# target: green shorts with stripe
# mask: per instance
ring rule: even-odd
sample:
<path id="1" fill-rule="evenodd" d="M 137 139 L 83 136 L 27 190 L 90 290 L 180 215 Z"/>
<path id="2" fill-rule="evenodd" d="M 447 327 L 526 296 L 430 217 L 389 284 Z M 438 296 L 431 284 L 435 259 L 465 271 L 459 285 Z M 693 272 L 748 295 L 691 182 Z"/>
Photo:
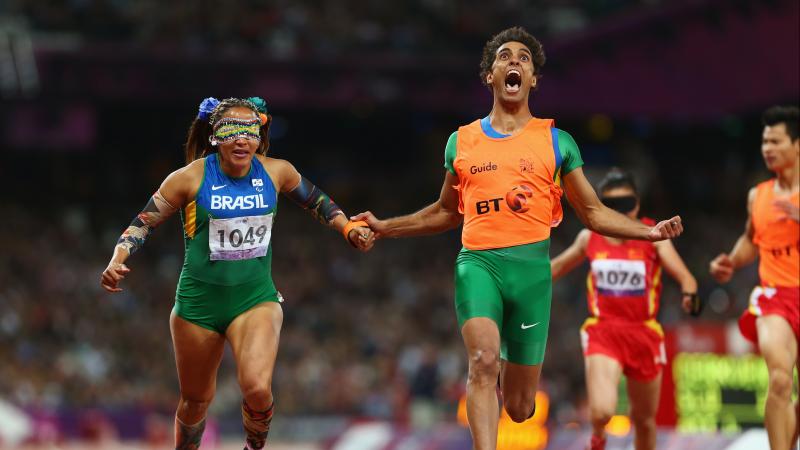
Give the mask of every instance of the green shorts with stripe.
<path id="1" fill-rule="evenodd" d="M 196 325 L 224 334 L 227 328 L 235 318 L 257 305 L 266 302 L 281 302 L 282 298 L 275 288 L 271 278 L 258 280 L 230 286 L 209 283 L 182 275 L 177 287 L 175 304 L 173 310 L 176 315 Z"/>
<path id="2" fill-rule="evenodd" d="M 486 317 L 491 319 L 497 324 L 501 339 L 501 358 L 513 363 L 529 365 L 540 365 L 544 359 L 550 316 L 552 287 L 549 251 L 550 240 L 504 248 L 484 250 L 462 249 L 457 257 L 455 269 L 455 305 L 460 329 L 469 318 Z"/>

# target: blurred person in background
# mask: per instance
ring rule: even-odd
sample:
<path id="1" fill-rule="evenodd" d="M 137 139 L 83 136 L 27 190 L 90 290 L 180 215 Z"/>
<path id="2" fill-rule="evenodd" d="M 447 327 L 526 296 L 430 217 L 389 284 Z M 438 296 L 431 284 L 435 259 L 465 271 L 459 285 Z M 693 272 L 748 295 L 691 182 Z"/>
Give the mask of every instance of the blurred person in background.
<path id="1" fill-rule="evenodd" d="M 559 179 L 563 179 L 570 202 L 586 226 L 601 233 L 627 239 L 660 240 L 675 237 L 682 232 L 681 218 L 677 216 L 653 226 L 643 224 L 602 205 L 582 171 L 582 160 L 577 145 L 569 134 L 554 127 L 553 119 L 533 118 L 529 105 L 530 94 L 537 84 L 545 58 L 540 42 L 520 26 L 500 31 L 485 44 L 481 64 L 481 80 L 493 93 L 493 107 L 488 116 L 461 127 L 449 137 L 445 150 L 445 177 L 438 201 L 415 213 L 381 221 L 368 211 L 352 218 L 367 221 L 377 238 L 394 238 L 435 234 L 455 228 L 463 222 L 462 249 L 457 258 L 455 272 L 455 304 L 458 321 L 468 355 L 467 414 L 475 450 L 496 449 L 499 412 L 496 386 L 499 380 L 503 405 L 514 422 L 522 422 L 534 415 L 536 393 L 544 356 L 549 325 L 551 286 L 549 253 L 550 231 L 562 218 Z"/>
<path id="2" fill-rule="evenodd" d="M 735 271 L 759 259 L 758 268 L 760 283 L 751 293 L 748 308 L 739 319 L 739 327 L 743 335 L 755 344 L 765 360 L 769 376 L 768 394 L 765 406 L 765 423 L 771 448 L 775 450 L 788 450 L 797 438 L 800 405 L 791 403 L 793 366 L 798 366 L 798 343 L 800 339 L 800 134 L 800 110 L 795 106 L 774 106 L 764 112 L 761 150 L 765 165 L 776 176 L 749 189 L 747 203 L 748 218 L 745 225 L 745 230 L 729 253 L 722 253 L 710 262 L 710 274 L 720 283 L 728 283 Z"/>
<path id="3" fill-rule="evenodd" d="M 577 236 L 574 243 L 551 261 L 553 281 L 576 269 L 587 257 L 590 262 L 587 298 L 591 317 L 584 322 L 581 332 L 590 415 L 593 432 L 589 446 L 590 450 L 603 450 L 606 444 L 605 427 L 616 411 L 618 386 L 621 374 L 625 373 L 630 404 L 630 416 L 635 432 L 635 446 L 637 450 L 654 449 L 656 442 L 655 415 L 658 407 L 662 369 L 666 361 L 663 330 L 656 320 L 662 286 L 661 279 L 662 266 L 680 285 L 682 293 L 682 307 L 687 312 L 698 314 L 700 305 L 697 295 L 697 283 L 670 240 L 651 242 L 612 238 L 584 229 Z M 640 197 L 632 175 L 613 168 L 599 184 L 597 190 L 604 205 L 647 225 L 653 225 L 652 219 L 639 218 Z"/>
<path id="4" fill-rule="evenodd" d="M 206 413 L 216 389 L 216 374 L 221 361 L 226 340 L 230 343 L 237 366 L 237 376 L 243 399 L 241 408 L 246 438 L 245 449 L 261 449 L 265 444 L 272 417 L 274 404 L 271 383 L 283 317 L 281 296 L 274 286 L 271 274 L 271 232 L 276 211 L 277 193 L 282 193 L 308 211 L 320 222 L 342 233 L 351 245 L 365 251 L 371 246 L 373 237 L 369 229 L 352 222 L 328 196 L 304 177 L 288 161 L 267 157 L 270 119 L 263 99 L 252 97 L 248 99 L 205 99 L 189 131 L 186 146 L 186 166 L 168 175 L 142 211 L 121 236 L 101 280 L 102 287 L 113 293 L 122 291 L 119 284 L 130 270 L 125 263 L 129 256 L 141 247 L 152 230 L 177 211 L 181 212 L 185 242 L 185 257 L 170 322 L 180 387 L 180 398 L 175 420 L 175 448 L 198 449 L 205 426 Z"/>

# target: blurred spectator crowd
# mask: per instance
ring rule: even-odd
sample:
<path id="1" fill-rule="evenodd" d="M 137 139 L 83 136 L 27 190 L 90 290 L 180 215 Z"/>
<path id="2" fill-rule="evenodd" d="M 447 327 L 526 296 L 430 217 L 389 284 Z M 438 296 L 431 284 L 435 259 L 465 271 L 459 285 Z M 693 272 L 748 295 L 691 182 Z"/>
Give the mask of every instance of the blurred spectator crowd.
<path id="1" fill-rule="evenodd" d="M 490 35 L 498 31 L 498 24 L 523 24 L 537 36 L 549 36 L 582 30 L 591 22 L 611 15 L 660 4 L 662 0 L 597 0 L 589 1 L 567 0 L 534 2 L 515 0 L 492 2 L 444 0 L 417 0 L 410 2 L 363 1 L 359 0 L 294 1 L 236 0 L 223 3 L 207 1 L 176 1 L 172 2 L 119 0 L 8 0 L 0 13 L 26 17 L 33 31 L 76 35 L 87 44 L 121 43 L 172 51 L 181 50 L 202 53 L 212 49 L 237 53 L 268 50 L 272 56 L 329 56 L 354 51 L 375 50 L 395 52 L 412 52 L 417 55 L 453 49 L 453 42 L 474 53 Z"/>

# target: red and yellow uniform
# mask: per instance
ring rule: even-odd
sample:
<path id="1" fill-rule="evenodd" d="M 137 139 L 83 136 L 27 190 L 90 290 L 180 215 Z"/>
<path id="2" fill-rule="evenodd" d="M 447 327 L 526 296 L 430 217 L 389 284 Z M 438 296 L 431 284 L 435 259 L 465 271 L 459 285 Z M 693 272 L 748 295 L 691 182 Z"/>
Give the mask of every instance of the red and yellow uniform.
<path id="1" fill-rule="evenodd" d="M 756 287 L 750 297 L 750 305 L 739 320 L 740 330 L 745 337 L 757 344 L 757 335 L 755 327 L 755 319 L 760 316 L 769 315 L 778 315 L 787 320 L 798 340 L 800 340 L 800 223 L 791 219 L 782 211 L 774 206 L 774 201 L 780 199 L 775 193 L 775 178 L 756 185 L 756 193 L 751 209 L 751 223 L 754 231 L 753 242 L 759 248 L 759 268 L 760 286 Z M 788 198 L 795 206 L 800 206 L 800 194 L 796 193 Z"/>
<path id="2" fill-rule="evenodd" d="M 581 329 L 582 344 L 585 357 L 594 354 L 603 354 L 613 358 L 620 363 L 626 376 L 641 381 L 649 381 L 657 376 L 666 360 L 662 330 L 655 318 L 658 311 L 661 291 L 661 269 L 655 245 L 651 242 L 631 240 L 616 244 L 592 231 L 587 245 L 586 254 L 591 264 L 591 270 L 587 277 L 588 306 L 591 317 L 587 319 Z M 655 225 L 651 219 L 641 219 L 644 224 Z"/>

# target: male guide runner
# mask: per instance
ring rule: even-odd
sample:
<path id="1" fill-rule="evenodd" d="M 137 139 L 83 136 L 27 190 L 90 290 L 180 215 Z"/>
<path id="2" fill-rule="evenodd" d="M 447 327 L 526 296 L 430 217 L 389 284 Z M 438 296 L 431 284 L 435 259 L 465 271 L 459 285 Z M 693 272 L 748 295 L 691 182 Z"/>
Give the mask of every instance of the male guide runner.
<path id="1" fill-rule="evenodd" d="M 765 408 L 765 425 L 772 450 L 788 450 L 797 438 L 800 407 L 791 403 L 793 365 L 798 367 L 798 342 L 800 338 L 800 138 L 799 129 L 800 115 L 796 106 L 784 107 L 777 106 L 769 109 L 763 115 L 762 155 L 767 167 L 776 176 L 750 189 L 747 202 L 748 217 L 743 234 L 739 237 L 730 253 L 719 254 L 710 264 L 710 273 L 719 283 L 727 283 L 735 271 L 759 259 L 758 264 L 760 283 L 751 294 L 749 307 L 740 318 L 739 325 L 742 334 L 756 345 L 765 360 L 769 375 L 768 393 Z"/>
<path id="2" fill-rule="evenodd" d="M 658 240 L 675 237 L 682 232 L 681 218 L 677 216 L 651 227 L 630 219 L 602 205 L 583 174 L 579 150 L 569 134 L 554 128 L 553 120 L 534 118 L 528 104 L 530 92 L 536 85 L 545 59 L 541 44 L 521 27 L 503 30 L 486 43 L 481 64 L 481 78 L 494 96 L 492 111 L 483 119 L 461 127 L 449 138 L 445 153 L 445 180 L 438 200 L 416 213 L 381 221 L 368 211 L 352 218 L 367 222 L 377 238 L 429 235 L 452 229 L 463 223 L 462 242 L 464 247 L 457 257 L 455 272 L 455 299 L 457 315 L 469 361 L 467 388 L 467 416 L 476 450 L 496 449 L 499 412 L 496 388 L 499 376 L 503 404 L 512 420 L 521 422 L 532 416 L 549 324 L 551 288 L 549 254 L 550 228 L 561 221 L 560 188 L 558 180 L 562 179 L 570 202 L 587 227 L 602 233 L 629 239 Z"/>

